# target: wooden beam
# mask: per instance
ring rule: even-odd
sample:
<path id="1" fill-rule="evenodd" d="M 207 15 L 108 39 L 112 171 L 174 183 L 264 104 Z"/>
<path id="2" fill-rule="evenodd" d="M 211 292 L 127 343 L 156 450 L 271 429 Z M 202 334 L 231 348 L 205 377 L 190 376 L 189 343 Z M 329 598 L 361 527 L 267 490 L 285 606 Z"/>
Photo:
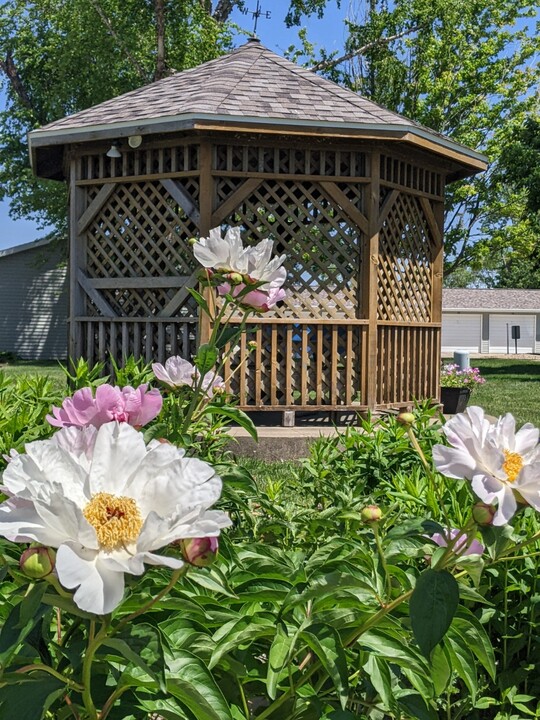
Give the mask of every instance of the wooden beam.
<path id="1" fill-rule="evenodd" d="M 378 227 L 380 232 L 383 225 L 399 194 L 398 190 L 393 190 L 386 198 L 379 212 L 379 216 Z"/>
<path id="2" fill-rule="evenodd" d="M 192 276 L 179 278 L 179 279 L 183 280 L 183 284 L 163 309 L 158 313 L 158 317 L 165 316 L 172 316 L 177 311 L 189 294 L 188 289 L 195 287 L 198 270 L 191 275 Z"/>
<path id="3" fill-rule="evenodd" d="M 86 268 L 86 238 L 78 230 L 79 218 L 84 214 L 86 198 L 86 191 L 76 186 L 76 179 L 78 175 L 78 165 L 80 160 L 71 158 L 70 163 L 69 209 L 69 324 L 68 355 L 74 362 L 83 355 L 83 340 L 81 324 L 75 318 L 87 313 L 85 297 L 81 287 L 77 280 L 78 273 Z"/>
<path id="4" fill-rule="evenodd" d="M 367 375 L 366 401 L 369 408 L 375 408 L 377 401 L 377 372 L 379 360 L 378 353 L 378 327 L 377 323 L 379 245 L 380 182 L 380 152 L 374 151 L 371 155 L 371 181 L 367 203 L 369 229 L 363 249 L 363 269 L 361 285 L 363 289 L 362 305 L 363 315 L 368 318 L 369 322 L 367 333 L 367 368 L 362 368 Z"/>
<path id="5" fill-rule="evenodd" d="M 183 210 L 189 218 L 191 220 L 198 226 L 200 226 L 200 214 L 193 200 L 185 190 L 181 187 L 173 179 L 164 179 L 160 181 L 163 186 Z"/>
<path id="6" fill-rule="evenodd" d="M 205 237 L 213 227 L 213 213 L 215 198 L 215 190 L 214 179 L 212 175 L 212 159 L 213 147 L 210 142 L 201 142 L 199 149 L 200 182 L 199 186 L 200 220 L 198 224 L 201 237 Z M 207 314 L 199 309 L 199 319 L 198 345 L 205 343 L 209 340 L 212 329 L 210 319 Z M 215 294 L 213 289 L 203 288 L 203 294 L 211 313 L 215 316 Z"/>
<path id="7" fill-rule="evenodd" d="M 114 184 L 103 185 L 94 199 L 78 220 L 77 229 L 78 234 L 81 235 L 88 227 L 96 215 L 116 188 L 116 183 Z"/>
<path id="8" fill-rule="evenodd" d="M 331 200 L 337 204 L 344 212 L 358 227 L 364 234 L 367 234 L 369 230 L 369 225 L 368 220 L 364 214 L 353 205 L 347 197 L 338 187 L 335 183 L 322 181 L 319 183 L 329 198 Z"/>
<path id="9" fill-rule="evenodd" d="M 442 228 L 439 223 L 440 219 L 435 216 L 431 202 L 426 197 L 421 197 L 420 202 L 434 242 L 437 247 L 442 244 Z M 436 206 L 441 205 L 438 202 Z"/>
<path id="10" fill-rule="evenodd" d="M 226 217 L 237 208 L 239 204 L 260 186 L 265 178 L 261 177 L 248 179 L 228 198 L 214 211 L 211 217 L 211 227 L 218 227 Z"/>
<path id="11" fill-rule="evenodd" d="M 104 317 L 110 318 L 111 317 L 116 317 L 117 315 L 111 307 L 98 291 L 93 288 L 85 274 L 80 268 L 77 273 L 77 282 L 92 301 L 97 307 Z"/>
<path id="12" fill-rule="evenodd" d="M 190 281 L 193 276 L 177 276 L 153 277 L 122 277 L 98 278 L 86 279 L 90 286 L 96 289 L 136 288 L 182 288 Z"/>

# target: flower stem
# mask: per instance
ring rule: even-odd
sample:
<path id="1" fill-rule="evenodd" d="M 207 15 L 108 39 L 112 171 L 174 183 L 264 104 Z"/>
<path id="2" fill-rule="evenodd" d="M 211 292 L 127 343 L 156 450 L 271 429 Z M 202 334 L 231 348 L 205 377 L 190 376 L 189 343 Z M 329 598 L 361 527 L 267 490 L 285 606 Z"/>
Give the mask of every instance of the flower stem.
<path id="1" fill-rule="evenodd" d="M 136 611 L 122 619 L 115 628 L 115 632 L 116 632 L 140 615 L 144 613 L 152 607 L 174 587 L 180 577 L 187 572 L 189 566 L 187 564 L 172 573 L 170 581 L 166 587 L 161 590 L 158 594 Z"/>
<path id="2" fill-rule="evenodd" d="M 378 553 L 383 571 L 384 577 L 386 597 L 387 601 L 391 595 L 391 579 L 389 574 L 380 536 L 378 524 L 379 523 L 375 522 L 372 528 Z"/>
<path id="3" fill-rule="evenodd" d="M 83 685 L 71 680 L 49 666 L 40 663 L 36 663 L 19 668 L 14 672 L 23 673 L 35 671 L 41 671 L 46 672 L 63 682 L 69 687 L 80 692 L 83 690 Z"/>
<path id="4" fill-rule="evenodd" d="M 96 636 L 91 635 L 84 657 L 82 671 L 82 683 L 83 687 L 82 694 L 82 698 L 84 706 L 88 714 L 89 720 L 98 720 L 98 714 L 91 695 L 92 664 L 95 654 L 105 638 L 107 637 L 110 623 L 110 616 L 104 618 L 102 626 Z"/>

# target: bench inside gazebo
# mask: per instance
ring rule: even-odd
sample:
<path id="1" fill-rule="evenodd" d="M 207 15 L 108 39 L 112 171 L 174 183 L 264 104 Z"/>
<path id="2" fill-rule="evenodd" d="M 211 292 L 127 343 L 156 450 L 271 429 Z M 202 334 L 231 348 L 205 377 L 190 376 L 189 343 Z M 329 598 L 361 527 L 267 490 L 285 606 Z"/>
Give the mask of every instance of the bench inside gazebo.
<path id="1" fill-rule="evenodd" d="M 243 364 L 230 382 L 243 410 L 314 411 L 364 410 L 406 406 L 415 400 L 439 397 L 444 195 L 445 184 L 486 169 L 485 157 L 282 58 L 252 39 L 232 53 L 57 121 L 29 134 L 33 166 L 37 176 L 70 182 L 70 277 L 69 354 L 92 362 L 133 355 L 160 362 L 177 353 L 189 359 L 201 337 L 197 308 L 187 289 L 196 285 L 197 267 L 188 239 L 206 235 L 211 228 L 239 226 L 246 243 L 272 237 L 277 252 L 287 254 L 288 297 L 277 309 L 254 321 L 257 350 L 249 355 L 245 340 L 236 350 L 228 370 Z"/>

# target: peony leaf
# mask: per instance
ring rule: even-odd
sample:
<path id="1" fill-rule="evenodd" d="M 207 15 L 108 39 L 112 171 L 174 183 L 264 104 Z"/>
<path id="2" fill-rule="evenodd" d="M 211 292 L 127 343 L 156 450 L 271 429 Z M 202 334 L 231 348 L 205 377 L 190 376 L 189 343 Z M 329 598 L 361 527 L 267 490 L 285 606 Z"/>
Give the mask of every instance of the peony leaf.
<path id="1" fill-rule="evenodd" d="M 457 581 L 448 571 L 436 571 L 429 568 L 419 576 L 411 598 L 409 608 L 412 632 L 422 652 L 428 660 L 434 647 L 441 641 L 449 627 L 457 610 L 459 601 L 459 589 Z"/>
<path id="2" fill-rule="evenodd" d="M 41 720 L 49 708 L 56 699 L 65 693 L 66 687 L 64 683 L 47 673 L 33 673 L 31 677 L 27 675 L 19 675 L 17 681 L 6 683 L 6 677 L 3 678 L 3 685 L 0 689 L 0 720 L 11 720 L 15 717 L 19 720 Z"/>
<path id="3" fill-rule="evenodd" d="M 227 702 L 209 670 L 199 658 L 185 650 L 175 650 L 174 658 L 169 661 L 169 670 L 167 682 L 167 689 L 179 702 L 190 710 L 198 720 L 232 720 L 232 716 Z"/>
<path id="4" fill-rule="evenodd" d="M 348 699 L 348 681 L 347 662 L 344 649 L 339 634 L 331 626 L 323 624 L 313 624 L 299 633 L 300 637 L 318 658 L 327 673 L 333 682 L 338 693 L 342 709 L 344 709 Z"/>
<path id="5" fill-rule="evenodd" d="M 195 365 L 203 376 L 213 368 L 217 360 L 218 354 L 216 348 L 212 345 L 207 343 L 200 346 L 193 360 Z"/>

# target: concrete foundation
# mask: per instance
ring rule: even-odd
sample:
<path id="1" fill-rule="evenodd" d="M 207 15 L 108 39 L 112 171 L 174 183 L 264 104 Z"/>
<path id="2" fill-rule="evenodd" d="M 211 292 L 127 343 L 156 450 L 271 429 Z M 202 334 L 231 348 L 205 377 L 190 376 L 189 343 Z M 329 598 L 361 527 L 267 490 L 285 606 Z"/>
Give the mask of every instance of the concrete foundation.
<path id="1" fill-rule="evenodd" d="M 229 447 L 235 456 L 250 457 L 271 462 L 297 460 L 308 456 L 310 445 L 321 436 L 335 436 L 337 432 L 333 426 L 320 426 L 316 427 L 258 427 L 259 442 L 255 442 L 243 428 L 234 427 L 230 429 L 229 433 L 233 439 Z"/>

